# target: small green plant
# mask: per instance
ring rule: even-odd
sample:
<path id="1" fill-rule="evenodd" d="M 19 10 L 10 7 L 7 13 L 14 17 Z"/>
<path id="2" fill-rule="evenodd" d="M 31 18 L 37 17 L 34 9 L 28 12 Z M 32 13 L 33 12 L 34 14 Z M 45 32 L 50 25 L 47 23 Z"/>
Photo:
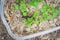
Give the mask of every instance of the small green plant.
<path id="1" fill-rule="evenodd" d="M 29 28 L 33 27 L 32 26 L 31 23 L 28 23 L 27 26 Z"/>
<path id="2" fill-rule="evenodd" d="M 39 23 L 38 19 L 37 21 L 36 19 L 34 23 L 38 25 Z"/>
<path id="3" fill-rule="evenodd" d="M 59 11 L 60 11 L 60 6 L 56 9 Z"/>
<path id="4" fill-rule="evenodd" d="M 52 14 L 54 18 L 57 17 L 58 11 L 59 10 L 54 9 L 53 14 Z"/>
<path id="5" fill-rule="evenodd" d="M 36 6 L 34 7 L 38 6 L 39 3 L 43 1 L 44 0 L 32 0 L 27 4 L 30 6 Z"/>
<path id="6" fill-rule="evenodd" d="M 25 5 L 25 2 L 22 1 L 18 4 L 22 7 L 26 6 Z"/>
<path id="7" fill-rule="evenodd" d="M 26 7 L 20 7 L 20 9 L 22 13 L 26 12 Z"/>
<path id="8" fill-rule="evenodd" d="M 24 18 L 23 21 L 26 25 L 27 23 L 28 28 L 30 28 L 32 23 L 34 19 L 32 18 L 26 18 L 28 19 Z"/>
<path id="9" fill-rule="evenodd" d="M 20 0 L 16 0 L 17 4 L 19 1 Z"/>
<path id="10" fill-rule="evenodd" d="M 58 10 L 53 7 L 54 6 L 49 6 L 46 4 L 44 4 L 41 9 L 40 12 L 41 10 L 42 15 L 44 18 L 44 20 L 50 19 L 51 17 L 56 18 L 56 17 L 58 13 L 59 7 Z M 50 13 L 50 11 L 51 11 L 51 12 Z"/>
<path id="11" fill-rule="evenodd" d="M 46 20 L 50 19 L 51 17 L 52 19 L 52 15 L 48 15 L 50 16 L 47 16 Z"/>
<path id="12" fill-rule="evenodd" d="M 27 13 L 25 12 L 24 11 L 23 16 L 27 16 Z"/>
<path id="13" fill-rule="evenodd" d="M 27 18 L 27 20 L 30 24 L 33 20 L 33 18 Z"/>
<path id="14" fill-rule="evenodd" d="M 26 9 L 27 11 L 26 7 L 25 2 L 21 1 L 20 4 L 20 11 L 22 12 L 23 16 L 27 16 L 27 14 Z"/>
<path id="15" fill-rule="evenodd" d="M 58 13 L 60 10 L 60 6 L 57 8 L 52 7 L 54 6 L 49 6 L 46 4 L 45 3 L 39 11 L 35 9 L 35 10 L 32 15 L 33 16 L 29 16 L 28 13 L 30 12 L 27 12 L 26 0 L 17 0 L 15 1 L 17 2 L 14 6 L 13 4 L 12 9 L 16 10 L 20 10 L 23 17 L 23 18 L 22 22 L 26 24 L 28 28 L 32 28 L 31 27 L 33 23 L 38 25 L 40 22 L 47 20 L 51 18 L 56 18 Z M 36 7 L 40 4 L 39 3 L 43 1 L 44 0 L 31 0 L 28 4 L 28 6 L 32 6 Z M 17 4 L 19 1 L 21 2 L 18 4 Z M 41 14 L 41 18 L 40 16 Z"/>
<path id="16" fill-rule="evenodd" d="M 28 18 L 27 21 L 28 27 L 31 27 L 31 25 L 34 20 L 33 18 Z"/>
<path id="17" fill-rule="evenodd" d="M 35 9 L 33 17 L 36 18 L 40 17 L 39 16 L 39 12 L 36 10 Z"/>
<path id="18" fill-rule="evenodd" d="M 34 6 L 37 6 L 39 3 L 35 1 L 34 4 Z"/>
<path id="19" fill-rule="evenodd" d="M 42 16 L 39 20 L 39 22 L 45 21 L 44 20 L 44 18 Z"/>
<path id="20" fill-rule="evenodd" d="M 18 10 L 18 7 L 20 7 L 16 4 L 11 7 L 13 8 L 11 9 Z"/>

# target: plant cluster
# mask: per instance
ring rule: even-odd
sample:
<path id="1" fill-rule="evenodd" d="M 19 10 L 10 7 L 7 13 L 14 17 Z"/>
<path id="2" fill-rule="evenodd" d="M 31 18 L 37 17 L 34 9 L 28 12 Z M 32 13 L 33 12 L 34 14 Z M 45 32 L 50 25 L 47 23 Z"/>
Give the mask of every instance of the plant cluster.
<path id="1" fill-rule="evenodd" d="M 15 1 L 18 2 L 20 3 L 18 4 L 16 3 L 16 4 L 12 6 L 12 9 L 16 10 L 20 10 L 22 14 L 23 18 L 24 17 L 22 21 L 23 22 L 28 26 L 26 27 L 29 27 L 30 28 L 33 23 L 38 25 L 40 21 L 41 22 L 45 20 L 49 19 L 53 17 L 54 19 L 57 15 L 58 11 L 60 11 L 60 7 L 56 8 L 52 7 L 54 6 L 49 6 L 46 4 L 44 4 L 40 10 L 41 11 L 36 10 L 34 11 L 32 16 L 30 18 L 27 14 L 29 13 L 27 11 L 26 0 L 21 1 L 19 2 L 20 1 L 18 0 Z M 32 0 L 27 4 L 30 6 L 36 6 L 34 7 L 38 6 L 39 2 L 42 2 L 44 0 Z M 42 15 L 42 17 L 39 16 Z M 40 13 L 39 14 L 39 12 L 40 12 Z M 27 17 L 27 18 L 26 19 L 26 17 Z"/>
<path id="2" fill-rule="evenodd" d="M 41 11 L 43 18 L 44 16 L 44 21 L 45 19 L 56 18 L 59 11 L 60 11 L 60 7 L 56 8 L 52 7 L 54 6 L 49 6 L 46 4 L 44 4 L 41 9 L 40 11 Z"/>
<path id="3" fill-rule="evenodd" d="M 32 0 L 27 4 L 30 6 L 35 6 L 33 7 L 38 6 L 39 3 L 43 1 L 44 0 Z"/>

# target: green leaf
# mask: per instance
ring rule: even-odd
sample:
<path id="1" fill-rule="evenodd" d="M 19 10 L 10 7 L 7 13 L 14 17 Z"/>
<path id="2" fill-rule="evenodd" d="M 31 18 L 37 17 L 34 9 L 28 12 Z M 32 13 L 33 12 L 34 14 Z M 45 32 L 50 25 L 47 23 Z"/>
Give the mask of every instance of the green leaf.
<path id="1" fill-rule="evenodd" d="M 19 1 L 20 0 L 16 0 L 17 4 Z"/>
<path id="2" fill-rule="evenodd" d="M 33 6 L 33 2 L 29 2 L 28 4 L 29 6 Z"/>
<path id="3" fill-rule="evenodd" d="M 58 12 L 58 10 L 54 9 L 53 14 L 53 18 L 55 18 L 57 16 Z"/>
<path id="4" fill-rule="evenodd" d="M 35 1 L 34 4 L 34 6 L 38 6 L 39 3 Z"/>
<path id="5" fill-rule="evenodd" d="M 43 9 L 47 9 L 48 7 L 47 3 L 46 5 L 45 3 L 42 7 Z"/>
<path id="6" fill-rule="evenodd" d="M 53 18 L 56 18 L 57 17 L 57 13 L 53 13 Z"/>
<path id="7" fill-rule="evenodd" d="M 27 16 L 27 13 L 25 12 L 24 11 L 23 16 Z"/>
<path id="8" fill-rule="evenodd" d="M 39 21 L 37 20 L 33 23 L 38 24 L 39 24 Z"/>
<path id="9" fill-rule="evenodd" d="M 22 1 L 21 0 L 20 6 L 20 10 L 24 13 L 26 10 L 26 6 L 24 2 Z"/>
<path id="10" fill-rule="evenodd" d="M 38 18 L 39 16 L 39 15 L 38 11 L 34 11 L 34 15 L 33 16 L 34 18 Z"/>
<path id="11" fill-rule="evenodd" d="M 24 2 L 26 2 L 26 0 L 21 0 Z"/>
<path id="12" fill-rule="evenodd" d="M 36 1 L 42 2 L 44 0 L 38 0 Z"/>
<path id="13" fill-rule="evenodd" d="M 11 7 L 15 10 L 16 10 L 20 7 L 16 4 Z"/>
<path id="14" fill-rule="evenodd" d="M 20 7 L 21 12 L 24 12 L 22 13 L 26 12 L 26 7 Z"/>
<path id="15" fill-rule="evenodd" d="M 22 7 L 26 5 L 25 4 L 22 0 L 20 3 L 20 7 L 21 5 Z"/>
<path id="16" fill-rule="evenodd" d="M 31 23 L 33 20 L 33 18 L 29 18 L 27 19 L 28 23 Z"/>
<path id="17" fill-rule="evenodd" d="M 40 22 L 44 21 L 44 19 L 42 18 L 40 18 Z"/>
<path id="18" fill-rule="evenodd" d="M 38 6 L 39 2 L 42 2 L 44 0 L 32 0 L 27 4 L 30 6 L 36 6 L 34 7 Z"/>
<path id="19" fill-rule="evenodd" d="M 41 9 L 40 11 L 43 13 L 46 12 L 46 9 L 42 8 Z"/>
<path id="20" fill-rule="evenodd" d="M 47 17 L 48 15 L 48 13 L 46 12 L 42 14 L 43 17 Z"/>
<path id="21" fill-rule="evenodd" d="M 50 6 L 50 9 L 53 10 L 55 9 L 54 6 Z"/>
<path id="22" fill-rule="evenodd" d="M 43 14 L 44 10 L 41 8 L 40 12 L 41 11 Z"/>
<path id="23" fill-rule="evenodd" d="M 31 24 L 30 23 L 26 25 L 28 26 L 26 27 L 31 28 Z"/>
<path id="24" fill-rule="evenodd" d="M 50 9 L 51 8 L 47 9 L 47 12 L 51 11 L 50 10 Z"/>
<path id="25" fill-rule="evenodd" d="M 47 20 L 53 17 L 51 16 L 53 15 L 49 15 L 48 17 L 47 15 Z"/>
<path id="26" fill-rule="evenodd" d="M 60 11 L 60 7 L 58 7 L 57 10 Z"/>

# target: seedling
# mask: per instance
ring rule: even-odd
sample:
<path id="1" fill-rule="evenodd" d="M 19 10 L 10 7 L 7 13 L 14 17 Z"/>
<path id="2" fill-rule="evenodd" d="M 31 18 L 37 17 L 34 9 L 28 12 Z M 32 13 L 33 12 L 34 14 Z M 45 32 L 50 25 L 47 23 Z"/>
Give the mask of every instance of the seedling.
<path id="1" fill-rule="evenodd" d="M 54 6 L 49 6 L 46 4 L 45 3 L 39 11 L 35 9 L 35 10 L 32 15 L 33 16 L 29 16 L 28 13 L 30 12 L 27 12 L 26 0 L 20 0 L 20 3 L 18 4 L 13 5 L 12 8 L 12 9 L 16 10 L 20 10 L 22 14 L 23 18 L 24 17 L 22 21 L 22 22 L 26 24 L 28 28 L 32 28 L 31 27 L 33 23 L 38 25 L 40 21 L 41 22 L 47 20 L 51 18 L 56 18 L 58 13 L 59 10 L 60 12 L 60 6 L 57 8 L 52 7 Z M 32 7 L 31 6 L 37 7 L 39 4 L 39 3 L 43 1 L 44 0 L 31 0 L 28 4 L 28 6 Z M 38 12 L 41 12 L 41 16 L 43 17 L 40 17 L 40 13 Z M 19 0 L 16 0 L 16 2 L 19 2 Z M 51 13 L 53 14 L 50 14 Z"/>
<path id="2" fill-rule="evenodd" d="M 19 5 L 16 4 L 12 6 L 12 9 L 17 10 L 18 10 Z"/>
<path id="3" fill-rule="evenodd" d="M 39 14 L 37 10 L 35 10 L 34 13 L 33 17 L 36 18 L 40 17 L 39 16 Z"/>
<path id="4" fill-rule="evenodd" d="M 33 2 L 34 4 L 32 5 L 37 6 L 38 6 L 39 3 L 35 1 Z"/>
<path id="5" fill-rule="evenodd" d="M 58 10 L 54 9 L 53 14 L 54 19 L 57 15 L 58 13 Z"/>
<path id="6" fill-rule="evenodd" d="M 27 13 L 25 12 L 24 11 L 23 16 L 27 16 Z"/>
<path id="7" fill-rule="evenodd" d="M 20 0 L 16 0 L 17 4 L 19 1 Z"/>
<path id="8" fill-rule="evenodd" d="M 28 4 L 29 6 L 33 6 L 37 7 L 39 3 L 43 1 L 44 0 L 31 0 Z"/>
<path id="9" fill-rule="evenodd" d="M 52 15 L 48 15 L 50 16 L 47 16 L 46 20 L 50 19 L 51 17 L 52 19 Z"/>
<path id="10" fill-rule="evenodd" d="M 35 24 L 37 24 L 38 26 L 39 23 L 38 19 L 37 21 L 36 19 Z"/>
<path id="11" fill-rule="evenodd" d="M 38 20 L 41 22 L 45 19 L 42 17 Z"/>
<path id="12" fill-rule="evenodd" d="M 26 7 L 20 7 L 20 9 L 22 13 L 26 12 Z"/>
<path id="13" fill-rule="evenodd" d="M 32 25 L 30 23 L 26 25 L 28 26 L 26 27 L 31 28 Z"/>
<path id="14" fill-rule="evenodd" d="M 21 1 L 20 4 L 21 7 L 24 7 L 25 6 L 25 2 Z"/>
<path id="15" fill-rule="evenodd" d="M 60 11 L 60 6 L 56 9 L 59 11 Z"/>
<path id="16" fill-rule="evenodd" d="M 30 24 L 33 20 L 33 18 L 28 18 L 27 20 Z"/>

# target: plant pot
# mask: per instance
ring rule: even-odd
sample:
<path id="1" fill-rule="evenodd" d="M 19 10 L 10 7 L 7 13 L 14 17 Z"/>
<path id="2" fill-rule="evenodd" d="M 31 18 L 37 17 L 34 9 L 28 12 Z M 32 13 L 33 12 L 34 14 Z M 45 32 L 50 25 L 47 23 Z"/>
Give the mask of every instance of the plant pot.
<path id="1" fill-rule="evenodd" d="M 0 4 L 1 2 L 0 7 L 0 15 L 3 22 L 6 28 L 8 33 L 13 39 L 18 40 L 23 40 L 31 38 L 41 36 L 39 35 L 43 35 L 56 31 L 60 29 L 60 26 L 58 27 L 53 28 L 48 30 L 36 33 L 29 35 L 21 37 L 16 37 L 18 36 L 14 35 L 10 28 L 10 27 L 7 22 L 4 16 L 4 10 L 3 12 L 4 4 L 4 0 L 1 0 Z"/>

